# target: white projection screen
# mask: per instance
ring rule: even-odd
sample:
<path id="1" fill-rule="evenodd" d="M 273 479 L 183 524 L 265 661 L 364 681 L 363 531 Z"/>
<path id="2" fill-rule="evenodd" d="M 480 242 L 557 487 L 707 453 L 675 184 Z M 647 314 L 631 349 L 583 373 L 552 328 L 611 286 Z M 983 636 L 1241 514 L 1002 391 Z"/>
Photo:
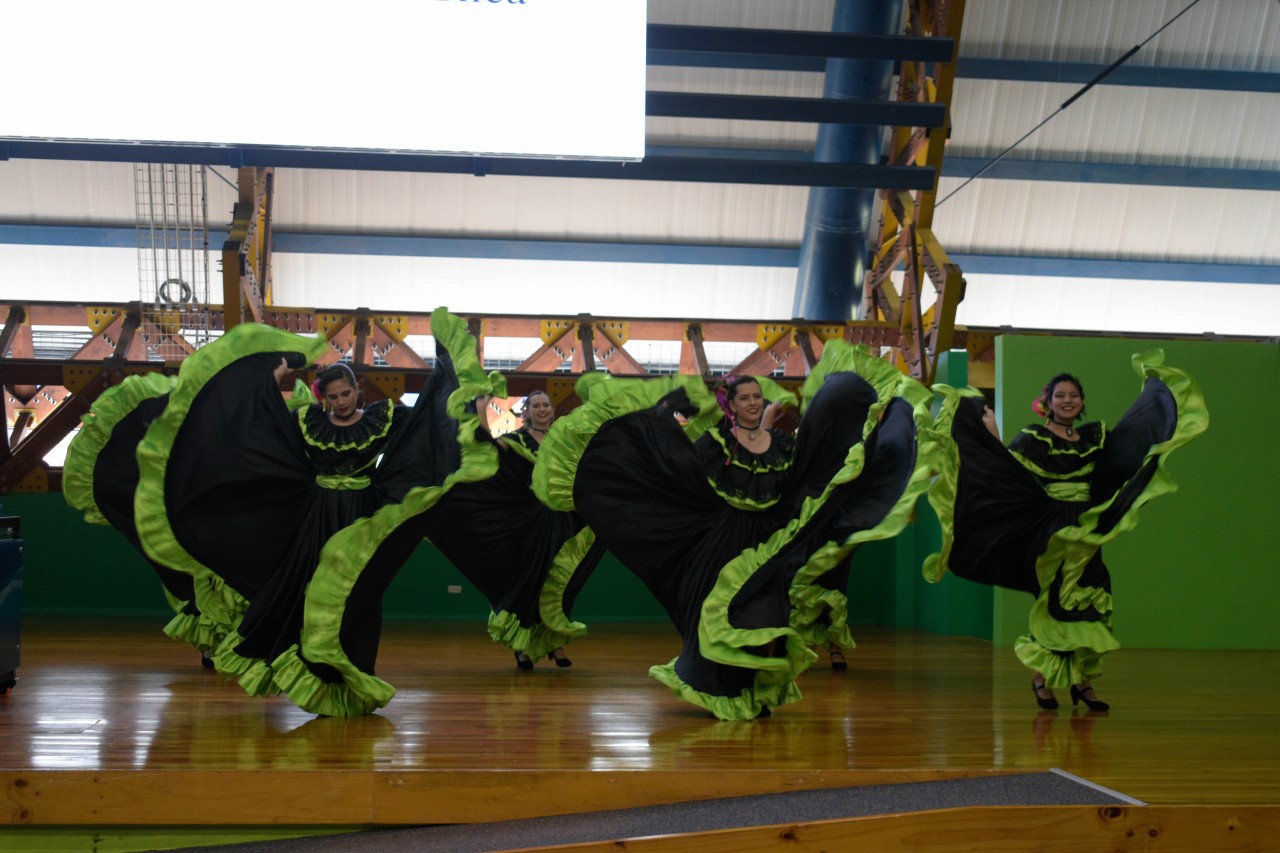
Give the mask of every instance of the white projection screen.
<path id="1" fill-rule="evenodd" d="M 41 0 L 7 5 L 5 46 L 0 56 L 0 138 L 257 145 L 478 155 L 640 160 L 644 154 L 646 0 L 364 0 L 357 2 L 270 0 L 213 6 L 168 0 Z"/>

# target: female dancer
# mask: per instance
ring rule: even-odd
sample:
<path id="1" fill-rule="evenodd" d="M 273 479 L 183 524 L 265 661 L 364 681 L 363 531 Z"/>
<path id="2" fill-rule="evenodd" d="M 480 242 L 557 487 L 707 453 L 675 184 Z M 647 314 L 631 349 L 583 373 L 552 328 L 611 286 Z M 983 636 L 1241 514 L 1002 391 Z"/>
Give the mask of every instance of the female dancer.
<path id="1" fill-rule="evenodd" d="M 545 656 L 561 668 L 573 665 L 562 646 L 586 633 L 586 626 L 570 617 L 576 596 L 601 559 L 604 549 L 596 544 L 593 532 L 576 513 L 555 511 L 542 504 L 529 488 L 535 461 L 542 442 L 556 415 L 547 393 L 535 390 L 524 399 L 522 429 L 497 438 L 498 468 L 492 479 L 457 485 L 422 522 L 427 538 L 486 596 L 492 607 L 488 625 L 491 638 L 512 650 L 519 670 L 532 670 L 536 659 Z"/>
<path id="2" fill-rule="evenodd" d="M 312 503 L 295 528 L 285 555 L 265 579 L 258 571 L 221 571 L 222 577 L 238 589 L 252 589 L 242 621 L 221 644 L 214 658 L 215 669 L 236 679 L 252 695 L 275 693 L 269 664 L 296 640 L 300 627 L 303 592 L 314 571 L 320 549 L 331 534 L 375 510 L 378 493 L 370 489 L 372 469 L 398 427 L 406 421 L 410 410 L 386 398 L 363 407 L 358 381 L 351 367 L 339 362 L 320 370 L 310 389 L 319 401 L 296 410 L 296 427 L 304 442 L 307 459 L 314 470 L 316 488 L 307 493 Z M 277 381 L 288 368 L 284 359 L 272 373 Z"/>
<path id="3" fill-rule="evenodd" d="M 844 604 L 817 584 L 862 537 L 871 538 L 905 517 L 927 479 L 915 476 L 917 418 L 928 419 L 923 388 L 919 409 L 902 400 L 878 399 L 876 388 L 856 373 L 829 371 L 839 359 L 843 342 L 831 342 L 826 351 L 805 399 L 806 412 L 792 452 L 784 450 L 786 435 L 768 433 L 762 405 L 769 384 L 760 380 L 735 382 L 727 421 L 700 377 L 635 380 L 583 377 L 577 388 L 586 403 L 551 427 L 535 466 L 534 489 L 549 506 L 581 512 L 603 544 L 646 584 L 668 613 L 683 639 L 679 657 L 649 672 L 683 699 L 725 720 L 753 719 L 801 697 L 794 679 L 816 658 L 805 640 L 817 617 Z"/>
<path id="4" fill-rule="evenodd" d="M 276 387 L 282 358 L 298 367 L 323 353 L 328 343 L 255 324 L 242 324 L 186 360 L 164 415 L 152 424 L 138 450 L 142 479 L 155 487 L 138 493 L 137 514 L 140 538 L 152 558 L 196 576 L 200 610 L 222 620 L 228 632 L 215 657 L 215 665 L 255 696 L 279 691 L 282 667 L 292 673 L 284 682 L 295 690 L 309 663 L 296 655 L 302 632 L 304 602 L 327 542 L 359 519 L 424 512 L 457 480 L 491 474 L 495 453 L 473 441 L 473 433 L 446 412 L 446 398 L 459 386 L 451 354 L 457 352 L 467 371 L 480 372 L 464 322 L 441 309 L 432 316 L 438 362 L 412 411 L 384 401 L 361 409 L 354 374 L 342 367 L 323 374 L 317 389 L 330 406 L 308 405 L 292 413 Z M 361 664 L 371 669 L 380 633 L 382 583 L 353 591 L 359 612 L 350 615 L 352 589 L 328 589 L 326 617 L 335 624 L 347 618 L 349 636 L 343 638 Z M 319 706 L 320 713 L 347 713 L 340 700 Z M 405 542 L 397 569 L 416 543 Z M 362 552 L 345 555 L 367 561 L 374 555 Z M 333 693 L 320 685 L 310 693 Z"/>
<path id="5" fill-rule="evenodd" d="M 993 412 L 974 391 L 935 386 L 944 399 L 943 423 L 949 423 L 949 460 L 929 495 L 943 527 L 943 551 L 925 561 L 925 577 L 937 582 L 946 570 L 968 579 L 1028 592 L 1037 598 L 1030 615 L 1030 629 L 1014 646 L 1018 657 L 1033 672 L 1032 689 L 1041 709 L 1057 708 L 1054 688 L 1069 688 L 1073 705 L 1083 701 L 1090 710 L 1105 711 L 1110 706 L 1098 698 L 1091 682 L 1100 675 L 1102 654 L 1120 647 L 1110 627 L 1113 607 L 1109 572 L 1101 557 L 1101 545 L 1136 524 L 1136 511 L 1145 501 L 1174 488 L 1162 465 L 1168 454 L 1207 428 L 1208 418 L 1198 387 L 1186 373 L 1163 366 L 1163 352 L 1135 355 L 1134 366 L 1146 379 L 1141 395 L 1111 431 L 1101 422 L 1079 424 L 1086 408 L 1083 384 L 1071 374 L 1056 374 L 1044 387 L 1032 407 L 1046 421 L 1023 428 L 1007 450 L 1001 444 Z"/>

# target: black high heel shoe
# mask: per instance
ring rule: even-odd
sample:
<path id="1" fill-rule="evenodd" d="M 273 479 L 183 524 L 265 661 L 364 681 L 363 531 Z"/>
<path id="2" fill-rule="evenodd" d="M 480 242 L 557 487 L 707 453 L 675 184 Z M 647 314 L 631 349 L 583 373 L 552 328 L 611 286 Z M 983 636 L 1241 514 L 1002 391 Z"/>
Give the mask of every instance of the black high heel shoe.
<path id="1" fill-rule="evenodd" d="M 1040 708 L 1046 710 L 1056 710 L 1059 706 L 1058 702 L 1055 697 L 1045 698 L 1040 696 L 1039 690 L 1043 689 L 1047 689 L 1045 683 L 1037 684 L 1033 678 L 1032 687 L 1033 693 L 1035 694 L 1037 703 Z M 1074 687 L 1073 689 L 1073 699 L 1074 697 Z"/>
<path id="2" fill-rule="evenodd" d="M 547 655 L 548 659 L 554 662 L 557 667 L 563 668 L 572 667 L 572 662 L 565 654 L 562 649 L 555 649 Z"/>
<path id="3" fill-rule="evenodd" d="M 841 651 L 837 649 L 829 650 L 830 667 L 834 671 L 847 671 L 847 663 Z"/>
<path id="4" fill-rule="evenodd" d="M 514 652 L 517 666 L 519 670 L 534 670 L 534 663 L 530 657 L 520 652 Z"/>
<path id="5" fill-rule="evenodd" d="M 1076 685 L 1071 685 L 1070 692 L 1073 706 L 1077 705 L 1080 701 L 1084 702 L 1090 711 L 1106 711 L 1110 708 L 1109 704 L 1095 698 L 1092 700 L 1086 697 L 1085 693 L 1093 690 L 1092 686 L 1081 688 Z"/>

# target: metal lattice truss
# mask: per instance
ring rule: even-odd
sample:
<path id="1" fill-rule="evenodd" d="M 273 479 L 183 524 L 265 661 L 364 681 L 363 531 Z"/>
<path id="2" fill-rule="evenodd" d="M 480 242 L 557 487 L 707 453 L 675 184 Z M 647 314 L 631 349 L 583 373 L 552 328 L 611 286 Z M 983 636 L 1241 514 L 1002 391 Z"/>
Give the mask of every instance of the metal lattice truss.
<path id="1" fill-rule="evenodd" d="M 953 331 L 957 306 L 963 298 L 965 283 L 959 267 L 951 263 L 932 231 L 937 182 L 950 125 L 949 107 L 955 75 L 955 56 L 948 62 L 902 62 L 900 67 L 898 101 L 948 105 L 947 125 L 940 128 L 898 128 L 893 132 L 888 162 L 894 165 L 927 165 L 934 168 L 935 188 L 925 191 L 881 190 L 879 247 L 865 283 L 863 317 L 892 324 L 901 331 L 901 364 L 912 375 L 930 385 L 935 375 L 939 355 L 954 346 Z M 908 5 L 907 36 L 944 36 L 959 44 L 965 0 L 919 0 Z M 926 278 L 937 296 L 930 306 L 924 306 Z M 900 293 L 890 275 L 900 267 L 904 272 Z"/>
<path id="2" fill-rule="evenodd" d="M 902 330 L 889 322 L 863 321 L 817 325 L 741 321 L 633 320 L 582 315 L 575 317 L 480 316 L 466 318 L 484 359 L 486 340 L 528 341 L 516 364 L 503 366 L 512 398 L 493 402 L 495 417 L 508 416 L 515 401 L 536 388 L 547 391 L 555 404 L 565 410 L 577 404 L 573 389 L 578 374 L 597 370 L 631 377 L 674 372 L 709 377 L 725 373 L 772 375 L 787 384 L 801 382 L 820 357 L 825 343 L 836 338 L 895 353 L 904 341 Z M 72 432 L 97 395 L 129 374 L 150 371 L 177 372 L 181 360 L 154 361 L 139 335 L 151 328 L 146 306 L 138 303 L 93 306 L 69 303 L 0 304 L 0 315 L 6 318 L 0 337 L 0 385 L 4 387 L 5 420 L 12 432 L 0 449 L 0 492 L 59 489 L 58 471 L 45 467 L 43 457 Z M 261 322 L 300 334 L 321 336 L 331 344 L 317 366 L 346 359 L 367 379 L 370 398 L 398 397 L 419 390 L 432 366 L 430 314 L 352 310 L 320 310 L 264 306 L 259 309 Z M 637 341 L 678 347 L 678 361 L 653 370 L 626 348 Z M 707 347 L 728 345 L 746 354 L 730 366 L 713 367 Z M 975 333 L 972 360 L 990 360 L 991 334 Z M 224 313 L 216 306 L 209 309 L 209 325 L 215 336 L 225 329 Z M 960 329 L 952 339 L 959 347 L 969 340 L 969 332 Z M 184 341 L 179 352 L 195 351 L 193 343 Z"/>

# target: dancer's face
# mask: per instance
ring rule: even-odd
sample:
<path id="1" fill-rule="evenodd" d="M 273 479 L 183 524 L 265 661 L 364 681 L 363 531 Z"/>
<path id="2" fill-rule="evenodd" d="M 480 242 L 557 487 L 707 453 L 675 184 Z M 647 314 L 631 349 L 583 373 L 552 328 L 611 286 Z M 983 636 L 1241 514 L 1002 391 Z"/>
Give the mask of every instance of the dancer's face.
<path id="1" fill-rule="evenodd" d="M 357 406 L 357 395 L 356 390 L 348 381 L 341 379 L 335 379 L 326 386 L 324 393 L 325 401 L 337 417 L 345 419 L 353 414 Z"/>
<path id="2" fill-rule="evenodd" d="M 1050 408 L 1055 420 L 1065 423 L 1071 423 L 1075 418 L 1079 417 L 1083 403 L 1083 399 L 1079 387 L 1072 382 L 1064 380 L 1057 383 L 1052 390 L 1050 397 Z"/>
<path id="3" fill-rule="evenodd" d="M 541 430 L 548 429 L 554 418 L 554 408 L 548 396 L 544 394 L 534 394 L 529 397 L 527 404 L 528 421 L 531 427 Z"/>
<path id="4" fill-rule="evenodd" d="M 735 388 L 733 396 L 729 402 L 730 409 L 734 413 L 737 424 L 749 428 L 754 428 L 760 424 L 765 404 L 761 389 L 758 383 L 750 382 L 742 382 Z"/>

